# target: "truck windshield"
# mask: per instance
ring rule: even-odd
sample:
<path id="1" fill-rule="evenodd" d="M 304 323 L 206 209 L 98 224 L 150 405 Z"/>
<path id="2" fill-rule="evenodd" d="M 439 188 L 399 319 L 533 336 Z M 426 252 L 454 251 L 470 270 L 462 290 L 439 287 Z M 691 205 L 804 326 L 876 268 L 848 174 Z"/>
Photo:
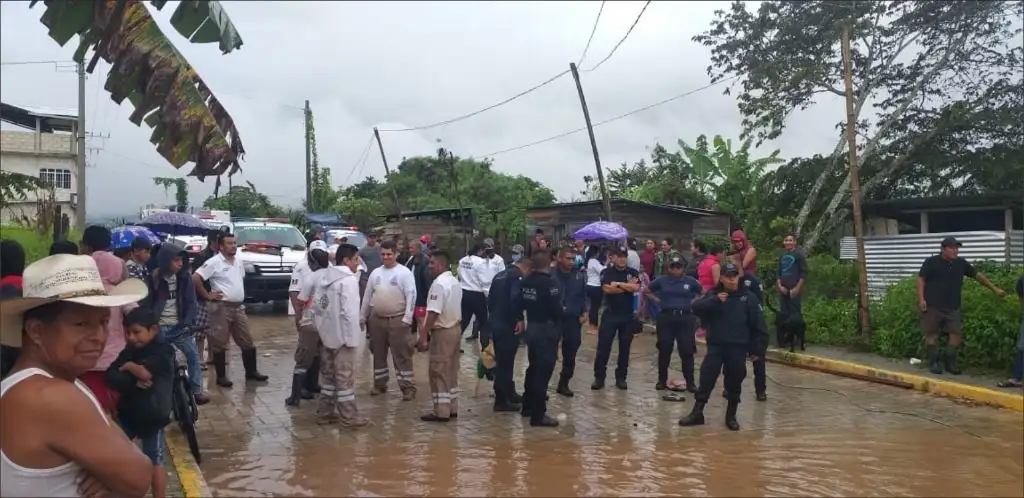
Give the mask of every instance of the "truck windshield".
<path id="1" fill-rule="evenodd" d="M 328 231 L 326 234 L 325 241 L 329 247 L 334 244 L 340 244 L 342 237 L 346 239 L 345 243 L 352 244 L 361 250 L 366 244 L 366 238 L 361 232 L 335 231 Z"/>
<path id="2" fill-rule="evenodd" d="M 305 246 L 305 240 L 301 233 L 294 226 L 234 226 L 234 232 L 238 245 L 241 246 L 250 243 L 261 242 L 279 245 L 284 247 Z"/>

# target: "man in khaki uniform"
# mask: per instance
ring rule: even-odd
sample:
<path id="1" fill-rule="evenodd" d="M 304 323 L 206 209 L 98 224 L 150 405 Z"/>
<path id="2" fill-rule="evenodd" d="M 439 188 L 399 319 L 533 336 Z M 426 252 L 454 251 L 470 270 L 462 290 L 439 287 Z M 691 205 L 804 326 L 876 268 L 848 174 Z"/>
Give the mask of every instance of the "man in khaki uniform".
<path id="1" fill-rule="evenodd" d="M 435 422 L 446 422 L 458 415 L 458 394 L 459 348 L 462 331 L 461 322 L 462 285 L 451 273 L 449 266 L 449 257 L 444 251 L 433 252 L 430 263 L 431 274 L 435 277 L 430 289 L 427 304 L 427 316 L 419 332 L 418 351 L 429 351 L 429 381 L 433 404 L 433 411 L 423 415 L 421 420 Z"/>
<path id="2" fill-rule="evenodd" d="M 373 356 L 374 384 L 371 395 L 386 393 L 389 379 L 389 370 L 387 364 L 387 355 L 390 348 L 399 386 L 406 401 L 414 399 L 416 390 L 413 378 L 413 359 L 415 338 L 411 331 L 416 295 L 415 277 L 408 268 L 397 263 L 397 248 L 394 241 L 386 241 L 380 245 L 382 265 L 370 273 L 361 305 L 361 319 L 366 324 L 370 337 L 370 347 Z"/>

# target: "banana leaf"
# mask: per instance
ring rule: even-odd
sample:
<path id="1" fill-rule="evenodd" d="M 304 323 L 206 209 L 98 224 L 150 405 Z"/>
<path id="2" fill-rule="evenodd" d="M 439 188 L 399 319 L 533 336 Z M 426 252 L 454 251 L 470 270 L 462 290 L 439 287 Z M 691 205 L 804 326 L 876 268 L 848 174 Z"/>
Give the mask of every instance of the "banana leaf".
<path id="1" fill-rule="evenodd" d="M 196 164 L 188 174 L 202 181 L 205 177 L 236 173 L 240 168 L 239 161 L 244 155 L 244 149 L 233 120 L 199 75 L 161 30 L 144 4 L 137 0 L 47 0 L 41 22 L 48 27 L 50 36 L 63 47 L 75 34 L 83 36 L 74 59 L 81 63 L 90 47 L 95 52 L 87 70 L 91 73 L 99 57 L 111 65 L 105 86 L 113 101 L 119 104 L 128 99 L 135 108 L 129 119 L 138 126 L 144 120 L 153 130 L 150 140 L 162 156 L 177 169 L 189 162 Z"/>
<path id="2" fill-rule="evenodd" d="M 243 45 L 242 39 L 219 1 L 215 0 L 182 0 L 178 5 L 171 17 L 171 24 L 180 34 L 194 43 L 210 43 L 217 42 L 223 54 L 227 54 Z M 151 0 L 151 4 L 158 10 L 162 9 L 168 0 Z"/>

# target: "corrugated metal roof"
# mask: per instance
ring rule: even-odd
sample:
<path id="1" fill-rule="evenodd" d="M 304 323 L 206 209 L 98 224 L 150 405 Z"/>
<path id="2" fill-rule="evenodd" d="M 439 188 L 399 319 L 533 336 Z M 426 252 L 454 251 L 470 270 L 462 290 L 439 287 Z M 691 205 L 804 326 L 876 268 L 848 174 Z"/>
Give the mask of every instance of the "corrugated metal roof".
<path id="1" fill-rule="evenodd" d="M 649 207 L 655 209 L 667 210 L 677 212 L 699 216 L 706 216 L 717 215 L 728 216 L 728 213 L 704 209 L 685 206 L 667 204 L 651 203 L 620 198 L 614 198 L 609 201 L 613 207 L 617 204 L 621 205 L 625 204 L 629 204 Z M 567 207 L 596 205 L 600 205 L 602 201 L 598 200 L 592 201 L 582 201 L 578 202 L 562 203 L 528 207 L 526 211 Z"/>
<path id="2" fill-rule="evenodd" d="M 28 129 L 36 130 L 36 120 L 39 119 L 41 131 L 49 133 L 56 131 L 71 132 L 74 124 L 78 121 L 77 111 L 73 111 L 29 106 L 0 103 L 0 120 Z"/>

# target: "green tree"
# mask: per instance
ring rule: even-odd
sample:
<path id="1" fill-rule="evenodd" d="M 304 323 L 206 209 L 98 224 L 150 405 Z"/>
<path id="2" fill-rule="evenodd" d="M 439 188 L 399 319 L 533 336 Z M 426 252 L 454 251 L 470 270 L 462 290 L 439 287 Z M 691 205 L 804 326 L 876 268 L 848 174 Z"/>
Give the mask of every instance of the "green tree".
<path id="1" fill-rule="evenodd" d="M 304 200 L 304 206 L 308 212 L 322 213 L 331 211 L 337 202 L 336 190 L 331 185 L 332 179 L 331 168 L 320 167 L 316 139 L 316 135 L 312 111 L 307 112 L 307 139 L 310 145 L 311 153 L 311 199 Z"/>
<path id="2" fill-rule="evenodd" d="M 175 188 L 176 207 L 179 212 L 185 212 L 189 205 L 189 200 L 188 187 L 186 179 L 181 177 L 177 178 L 159 177 L 154 177 L 153 180 L 156 185 L 164 187 L 165 191 L 171 187 Z"/>
<path id="3" fill-rule="evenodd" d="M 218 197 L 211 196 L 205 200 L 203 206 L 208 209 L 230 211 L 232 216 L 243 217 L 281 217 L 286 215 L 286 210 L 272 203 L 268 196 L 257 191 L 254 185 L 247 181 L 245 186 L 234 186 L 225 194 Z"/>
<path id="4" fill-rule="evenodd" d="M 982 135 L 1012 136 L 1020 130 L 1020 120 L 996 118 L 1002 107 L 1020 95 L 1022 50 L 1020 25 L 1024 4 L 1018 1 L 877 2 L 789 1 L 763 1 L 753 13 L 744 2 L 734 2 L 728 11 L 717 11 L 709 30 L 694 37 L 695 41 L 711 48 L 713 58 L 707 70 L 715 82 L 737 77 L 741 86 L 737 96 L 744 127 L 744 137 L 755 137 L 758 144 L 782 134 L 789 114 L 812 105 L 819 94 L 844 95 L 839 31 L 843 24 L 851 28 L 855 117 L 859 133 L 865 138 L 859 152 L 863 163 L 886 161 L 861 179 L 865 195 L 909 171 L 919 155 L 947 136 L 969 132 L 974 135 L 967 146 L 986 145 Z M 845 161 L 845 136 L 840 133 L 829 161 L 816 179 L 794 220 L 796 231 L 805 233 L 806 244 L 812 248 L 823 234 L 843 221 L 849 192 L 848 174 L 836 189 L 812 230 L 806 230 L 812 210 L 834 170 Z M 874 119 L 866 119 L 870 107 L 875 111 Z"/>
<path id="5" fill-rule="evenodd" d="M 37 190 L 47 188 L 47 184 L 43 182 L 40 178 L 13 172 L 5 171 L 0 170 L 0 209 L 5 209 L 11 202 L 25 200 L 28 194 Z"/>

